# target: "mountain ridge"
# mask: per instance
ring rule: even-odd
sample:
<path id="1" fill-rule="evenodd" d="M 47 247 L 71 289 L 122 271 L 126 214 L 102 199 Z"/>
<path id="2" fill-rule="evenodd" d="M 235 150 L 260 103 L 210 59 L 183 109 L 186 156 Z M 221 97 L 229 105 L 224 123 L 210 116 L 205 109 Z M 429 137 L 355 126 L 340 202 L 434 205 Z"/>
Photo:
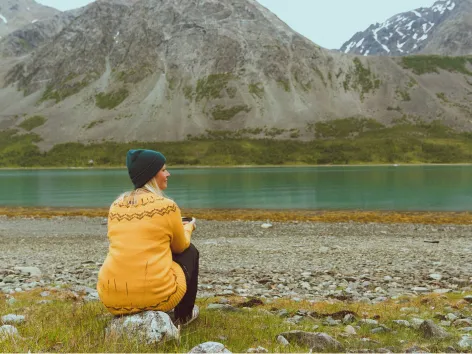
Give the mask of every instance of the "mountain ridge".
<path id="1" fill-rule="evenodd" d="M 382 23 L 373 24 L 364 31 L 358 32 L 341 46 L 340 51 L 344 53 L 363 55 L 401 56 L 417 54 L 466 55 L 472 54 L 472 42 L 466 35 L 472 28 L 472 0 L 438 0 L 430 7 L 424 7 L 394 15 Z"/>
<path id="2" fill-rule="evenodd" d="M 275 138 L 314 139 L 313 124 L 322 121 L 352 117 L 373 118 L 385 124 L 392 124 L 401 119 L 432 121 L 438 119 L 458 129 L 471 130 L 468 69 L 472 63 L 466 58 L 456 66 L 440 61 L 427 73 L 415 73 L 416 64 L 398 58 L 353 56 L 324 49 L 294 31 L 271 12 L 254 0 L 192 0 L 172 1 L 140 0 L 131 5 L 107 1 L 99 1 L 86 6 L 80 14 L 53 36 L 33 50 L 19 56 L 11 55 L 1 59 L 0 74 L 0 129 L 21 129 L 20 124 L 34 114 L 44 116 L 44 123 L 33 129 L 43 139 L 39 144 L 45 149 L 59 143 L 78 141 L 82 142 L 107 141 L 176 141 L 217 131 L 272 131 Z"/>

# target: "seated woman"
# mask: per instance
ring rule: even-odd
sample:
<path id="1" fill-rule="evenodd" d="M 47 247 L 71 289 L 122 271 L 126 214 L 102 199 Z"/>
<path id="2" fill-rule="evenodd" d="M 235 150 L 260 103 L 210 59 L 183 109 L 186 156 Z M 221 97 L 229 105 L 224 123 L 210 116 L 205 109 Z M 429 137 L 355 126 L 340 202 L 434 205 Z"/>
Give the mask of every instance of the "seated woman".
<path id="1" fill-rule="evenodd" d="M 97 288 L 99 296 L 102 302 L 112 314 L 119 315 L 132 314 L 144 311 L 169 311 L 174 309 L 174 317 L 178 324 L 188 324 L 198 316 L 199 311 L 195 303 L 198 282 L 199 252 L 190 242 L 192 232 L 195 228 L 195 218 L 190 222 L 182 222 L 181 212 L 175 202 L 165 197 L 163 192 L 167 187 L 167 180 L 170 175 L 166 168 L 166 159 L 159 151 L 141 150 L 130 150 L 127 154 L 126 163 L 129 175 L 134 185 L 135 189 L 120 196 L 110 207 L 108 221 L 109 252 L 99 272 Z"/>

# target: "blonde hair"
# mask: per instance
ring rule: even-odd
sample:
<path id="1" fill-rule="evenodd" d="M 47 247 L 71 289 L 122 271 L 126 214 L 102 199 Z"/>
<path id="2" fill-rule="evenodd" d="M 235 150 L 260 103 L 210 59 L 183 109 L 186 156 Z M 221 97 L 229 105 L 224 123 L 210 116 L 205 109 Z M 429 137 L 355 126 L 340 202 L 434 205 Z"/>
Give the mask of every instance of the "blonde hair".
<path id="1" fill-rule="evenodd" d="M 138 188 L 134 190 L 125 192 L 120 195 L 115 202 L 119 201 L 117 202 L 123 201 L 123 199 L 128 197 L 133 198 L 133 199 L 129 201 L 132 205 L 133 204 L 137 203 L 139 193 L 144 190 L 149 192 L 157 196 L 161 197 L 168 198 L 164 193 L 159 187 L 158 185 L 155 177 L 153 177 L 142 187 Z"/>

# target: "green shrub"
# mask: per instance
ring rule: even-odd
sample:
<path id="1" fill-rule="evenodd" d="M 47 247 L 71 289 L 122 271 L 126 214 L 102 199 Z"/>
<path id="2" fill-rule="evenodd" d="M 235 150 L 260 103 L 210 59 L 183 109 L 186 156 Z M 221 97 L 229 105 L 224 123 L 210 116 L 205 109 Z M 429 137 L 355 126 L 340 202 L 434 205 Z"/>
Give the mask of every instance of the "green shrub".
<path id="1" fill-rule="evenodd" d="M 129 93 L 126 88 L 122 88 L 118 90 L 111 92 L 107 94 L 103 93 L 104 92 L 100 93 L 95 96 L 96 102 L 96 106 L 102 109 L 113 109 L 119 105 L 128 97 Z"/>
<path id="2" fill-rule="evenodd" d="M 440 69 L 452 72 L 457 72 L 468 75 L 472 75 L 472 72 L 467 69 L 466 65 L 467 63 L 472 64 L 472 57 L 454 57 L 434 55 L 417 55 L 413 56 L 407 56 L 402 58 L 402 64 L 404 68 L 413 70 L 414 74 L 420 75 L 428 73 L 439 73 L 439 69 Z"/>
<path id="3" fill-rule="evenodd" d="M 196 93 L 196 101 L 198 102 L 205 98 L 210 99 L 221 98 L 221 91 L 226 87 L 229 82 L 233 77 L 231 73 L 224 73 L 222 74 L 212 74 L 205 78 L 197 80 Z"/>
<path id="4" fill-rule="evenodd" d="M 233 118 L 234 116 L 243 111 L 247 113 L 250 112 L 251 108 L 246 105 L 239 105 L 231 107 L 226 109 L 221 105 L 217 105 L 212 111 L 212 116 L 214 120 L 229 120 Z"/>
<path id="5" fill-rule="evenodd" d="M 263 84 L 260 82 L 256 83 L 253 83 L 248 85 L 248 89 L 251 94 L 261 99 L 263 98 L 265 91 Z"/>
<path id="6" fill-rule="evenodd" d="M 46 122 L 46 118 L 42 116 L 36 115 L 38 116 L 33 116 L 27 119 L 20 124 L 18 125 L 22 128 L 28 131 L 30 131 L 42 125 Z"/>

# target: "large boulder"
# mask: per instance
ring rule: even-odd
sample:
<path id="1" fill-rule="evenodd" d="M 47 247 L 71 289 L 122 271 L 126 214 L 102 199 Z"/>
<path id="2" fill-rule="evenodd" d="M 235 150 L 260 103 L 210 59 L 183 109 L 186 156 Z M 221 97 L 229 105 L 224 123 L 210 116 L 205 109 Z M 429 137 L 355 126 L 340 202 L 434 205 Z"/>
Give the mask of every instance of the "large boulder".
<path id="1" fill-rule="evenodd" d="M 310 347 L 313 351 L 318 352 L 327 350 L 338 351 L 343 349 L 342 344 L 327 334 L 326 333 L 312 332 L 306 332 L 298 330 L 295 330 L 287 332 L 281 333 L 280 335 L 287 339 L 289 343 L 295 343 L 301 346 L 306 346 Z"/>
<path id="2" fill-rule="evenodd" d="M 152 344 L 175 339 L 175 340 L 179 340 L 180 336 L 180 331 L 176 328 L 168 314 L 157 311 L 148 311 L 134 315 L 121 317 L 116 317 L 112 322 L 107 332 L 109 336 L 118 336 L 137 337 L 141 338 L 149 344 Z"/>

